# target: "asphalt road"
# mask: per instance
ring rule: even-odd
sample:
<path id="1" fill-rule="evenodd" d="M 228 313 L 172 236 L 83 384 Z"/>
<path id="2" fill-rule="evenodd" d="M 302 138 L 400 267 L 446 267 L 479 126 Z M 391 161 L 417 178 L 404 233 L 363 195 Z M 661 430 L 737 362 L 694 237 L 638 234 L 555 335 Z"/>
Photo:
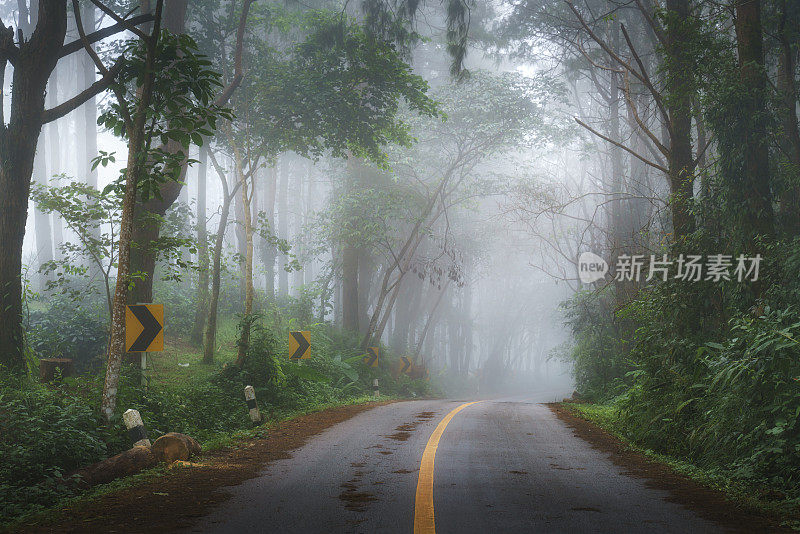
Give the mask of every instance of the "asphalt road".
<path id="1" fill-rule="evenodd" d="M 551 393 L 523 398 L 486 400 L 466 406 L 452 416 L 451 412 L 471 399 L 410 401 L 377 407 L 324 431 L 294 453 L 292 458 L 270 464 L 260 476 L 232 489 L 233 497 L 197 523 L 190 532 L 370 533 L 387 532 L 412 533 L 419 532 L 458 533 L 524 532 L 529 533 L 650 533 L 654 532 L 699 533 L 724 532 L 721 528 L 677 504 L 666 502 L 667 492 L 646 487 L 644 480 L 627 476 L 602 453 L 591 448 L 540 403 L 562 397 Z M 431 477 L 433 493 L 431 502 L 426 505 L 425 478 Z M 436 455 L 432 466 L 422 457 Z M 450 413 L 452 417 L 444 428 L 441 423 Z M 439 433 L 438 448 L 430 449 Z"/>

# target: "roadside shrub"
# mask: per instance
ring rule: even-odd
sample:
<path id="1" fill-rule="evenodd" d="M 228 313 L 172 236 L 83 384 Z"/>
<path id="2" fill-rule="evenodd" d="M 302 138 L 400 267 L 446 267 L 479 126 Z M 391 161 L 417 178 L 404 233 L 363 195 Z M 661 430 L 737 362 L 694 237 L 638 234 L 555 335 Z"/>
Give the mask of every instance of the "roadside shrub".
<path id="1" fill-rule="evenodd" d="M 27 383 L 20 387 L 0 386 L 0 482 L 0 524 L 24 512 L 47 506 L 57 498 L 71 492 L 66 476 L 75 469 L 103 458 L 107 452 L 102 422 L 94 411 L 83 400 L 62 391 L 53 391 L 42 385 Z"/>

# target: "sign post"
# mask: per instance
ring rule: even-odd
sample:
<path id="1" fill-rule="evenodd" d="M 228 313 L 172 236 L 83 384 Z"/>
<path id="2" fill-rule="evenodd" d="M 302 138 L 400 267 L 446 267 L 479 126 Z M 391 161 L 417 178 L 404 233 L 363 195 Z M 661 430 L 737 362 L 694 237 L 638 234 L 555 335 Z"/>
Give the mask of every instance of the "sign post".
<path id="1" fill-rule="evenodd" d="M 160 304 L 138 304 L 126 306 L 125 324 L 126 340 L 126 352 L 140 352 L 141 382 L 143 386 L 147 385 L 146 373 L 147 367 L 147 352 L 151 351 L 155 352 L 163 351 L 164 345 L 163 329 L 164 323 L 164 306 Z"/>

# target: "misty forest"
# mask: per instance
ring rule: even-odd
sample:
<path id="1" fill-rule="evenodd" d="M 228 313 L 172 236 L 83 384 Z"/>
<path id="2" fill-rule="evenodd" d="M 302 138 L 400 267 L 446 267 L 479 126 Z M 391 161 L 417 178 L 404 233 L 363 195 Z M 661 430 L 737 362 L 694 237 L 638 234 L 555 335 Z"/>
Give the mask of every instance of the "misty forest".
<path id="1" fill-rule="evenodd" d="M 494 398 L 542 391 L 636 448 L 664 458 L 729 494 L 797 518 L 800 495 L 800 97 L 800 4 L 792 0 L 360 0 L 0 0 L 0 525 L 40 512 L 84 491 L 79 470 L 129 449 L 131 441 L 123 412 L 137 409 L 152 440 L 168 432 L 184 432 L 210 451 L 255 431 L 242 390 L 251 385 L 266 425 L 303 413 L 372 401 L 376 378 L 382 399 Z M 131 305 L 163 304 L 163 348 L 130 350 Z M 299 339 L 307 335 L 310 357 L 292 360 Z"/>

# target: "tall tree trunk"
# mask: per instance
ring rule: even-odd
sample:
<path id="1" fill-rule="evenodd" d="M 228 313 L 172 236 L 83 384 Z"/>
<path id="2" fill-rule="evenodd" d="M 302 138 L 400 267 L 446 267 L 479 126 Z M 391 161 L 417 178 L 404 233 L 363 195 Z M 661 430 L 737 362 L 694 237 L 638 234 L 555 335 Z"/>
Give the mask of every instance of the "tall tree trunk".
<path id="1" fill-rule="evenodd" d="M 22 252 L 31 180 L 37 141 L 42 128 L 46 83 L 58 59 L 58 51 L 63 43 L 66 30 L 66 3 L 62 0 L 43 0 L 38 13 L 39 24 L 35 33 L 24 34 L 13 73 L 10 120 L 6 126 L 0 129 L 0 229 L 0 301 L 0 364 L 16 372 L 24 372 L 25 366 L 22 325 L 22 286 L 21 282 Z M 11 43 L 14 37 L 12 28 L 0 28 L 0 39 Z M 5 69 L 7 58 L 0 55 L 0 69 Z"/>
<path id="2" fill-rule="evenodd" d="M 778 60 L 777 87 L 780 99 L 778 111 L 783 135 L 779 139 L 782 150 L 791 164 L 789 169 L 790 183 L 786 185 L 780 198 L 780 211 L 781 221 L 788 234 L 792 236 L 800 234 L 800 188 L 795 184 L 800 175 L 800 131 L 798 127 L 797 110 L 797 89 L 795 77 L 796 66 L 795 61 L 795 53 L 793 49 L 788 22 L 787 1 L 781 0 L 778 34 L 779 47 Z"/>
<path id="3" fill-rule="evenodd" d="M 60 144 L 61 136 L 61 130 L 59 121 L 54 121 L 48 125 L 46 131 L 48 142 L 48 153 L 49 157 L 48 166 L 49 169 L 45 178 L 50 181 L 55 185 L 60 185 L 60 179 L 54 177 L 62 171 L 61 150 Z M 62 256 L 60 246 L 63 242 L 63 228 L 61 218 L 57 212 L 52 212 L 51 217 L 52 239 L 53 257 L 59 260 Z M 61 67 L 57 66 L 54 69 L 49 82 L 49 87 L 47 97 L 48 107 L 53 108 L 58 102 L 58 73 Z M 94 274 L 100 275 L 94 267 L 94 263 L 90 262 L 90 271 Z"/>
<path id="4" fill-rule="evenodd" d="M 749 122 L 742 133 L 745 139 L 743 146 L 744 152 L 744 206 L 747 216 L 743 223 L 743 230 L 750 234 L 750 240 L 757 235 L 771 236 L 774 232 L 773 212 L 769 168 L 769 146 L 766 129 L 768 114 L 766 107 L 766 94 L 767 80 L 764 65 L 761 19 L 761 0 L 736 0 L 736 22 L 735 20 L 741 79 L 743 86 L 744 102 L 743 115 Z"/>
<path id="5" fill-rule="evenodd" d="M 210 262 L 208 250 L 207 215 L 207 190 L 208 146 L 205 144 L 199 148 L 197 179 L 197 231 L 198 253 L 198 282 L 197 305 L 191 337 L 191 341 L 196 345 L 200 346 L 208 312 L 209 286 L 209 272 Z"/>
<path id="6" fill-rule="evenodd" d="M 226 196 L 223 202 L 218 229 L 215 238 L 215 243 L 212 258 L 211 285 L 211 291 L 209 303 L 208 320 L 205 335 L 203 362 L 209 364 L 213 363 L 216 346 L 217 317 L 220 288 L 221 259 L 224 236 L 230 209 L 231 198 Z"/>
<path id="7" fill-rule="evenodd" d="M 216 342 L 218 307 L 221 281 L 221 260 L 224 237 L 230 212 L 230 206 L 236 191 L 236 186 L 229 189 L 224 171 L 217 163 L 213 154 L 209 154 L 218 176 L 223 190 L 223 202 L 212 255 L 211 288 L 209 303 L 207 325 L 205 334 L 203 362 L 211 365 L 214 361 L 214 355 L 216 348 Z"/>
<path id="8" fill-rule="evenodd" d="M 281 159 L 280 172 L 280 184 L 278 194 L 278 210 L 277 217 L 278 221 L 277 236 L 282 239 L 288 239 L 288 192 L 290 171 L 291 165 L 289 155 L 285 154 Z M 278 261 L 279 268 L 278 273 L 278 293 L 280 297 L 284 298 L 288 297 L 288 273 L 286 270 L 287 262 L 287 258 L 285 254 L 280 254 Z"/>
<path id="9" fill-rule="evenodd" d="M 375 274 L 375 263 L 369 251 L 364 247 L 359 247 L 358 252 L 358 317 L 359 331 L 362 336 L 366 333 L 366 328 L 369 323 L 369 316 L 368 312 L 373 275 Z"/>
<path id="10" fill-rule="evenodd" d="M 278 173 L 277 166 L 273 164 L 268 167 L 267 172 L 267 179 L 264 185 L 266 189 L 265 194 L 262 194 L 264 204 L 263 209 L 271 232 L 275 233 L 275 207 Z M 274 299 L 275 295 L 275 265 L 277 254 L 276 247 L 269 242 L 264 240 L 262 248 L 262 258 L 265 268 L 265 292 L 268 301 Z"/>
<path id="11" fill-rule="evenodd" d="M 38 208 L 34 207 L 34 216 L 36 247 L 36 252 L 35 261 L 40 265 L 53 260 L 53 249 L 52 232 L 49 215 L 40 211 Z M 40 140 L 37 144 L 40 147 L 34 159 L 34 164 L 33 179 L 38 183 L 44 185 L 48 185 L 46 159 L 47 155 L 45 149 L 46 143 L 42 142 L 45 136 L 41 135 Z M 38 277 L 40 290 L 44 289 L 46 285 L 46 280 L 44 276 Z"/>
<path id="12" fill-rule="evenodd" d="M 253 312 L 254 289 L 253 274 L 253 233 L 251 209 L 252 192 L 255 188 L 247 185 L 244 167 L 243 157 L 239 149 L 235 147 L 234 152 L 237 181 L 242 184 L 240 193 L 241 204 L 243 211 L 243 222 L 245 238 L 244 279 L 245 296 L 242 329 L 238 345 L 236 364 L 241 367 L 245 362 L 250 339 L 250 317 Z"/>
<path id="13" fill-rule="evenodd" d="M 667 102 L 667 111 L 671 122 L 670 143 L 670 155 L 668 163 L 668 173 L 671 197 L 670 202 L 674 236 L 680 238 L 694 232 L 695 224 L 691 210 L 693 195 L 694 168 L 691 133 L 691 122 L 693 87 L 691 48 L 689 36 L 690 12 L 689 0 L 667 0 L 666 7 L 670 14 L 666 35 L 667 40 L 666 49 L 669 57 L 666 87 L 669 98 Z"/>
<path id="14" fill-rule="evenodd" d="M 306 200 L 304 208 L 303 221 L 303 225 L 309 225 L 314 209 L 315 187 L 315 181 L 316 177 L 314 171 L 314 165 L 310 163 L 307 184 L 307 191 L 305 196 Z M 310 286 L 314 281 L 314 266 L 315 259 L 310 256 L 303 266 L 304 280 L 305 285 Z"/>
<path id="15" fill-rule="evenodd" d="M 302 256 L 303 252 L 300 238 L 302 230 L 304 209 L 303 205 L 306 200 L 303 195 L 304 189 L 304 176 L 308 177 L 310 163 L 307 159 L 302 165 L 298 165 L 298 171 L 295 176 L 293 193 L 292 197 L 293 199 L 294 233 L 295 253 L 298 257 Z M 299 292 L 304 283 L 304 277 L 305 265 L 300 269 L 293 272 L 292 293 L 299 297 Z"/>
<path id="16" fill-rule="evenodd" d="M 241 301 L 244 302 L 246 295 L 246 269 L 247 241 L 245 226 L 245 219 L 243 202 L 241 194 L 235 196 L 233 203 L 235 220 L 234 231 L 236 242 L 240 280 L 240 285 Z M 237 180 L 239 179 L 238 167 L 239 162 L 234 159 L 234 169 L 233 173 Z"/>
<path id="17" fill-rule="evenodd" d="M 353 332 L 359 332 L 359 312 L 358 308 L 359 300 L 358 275 L 358 248 L 348 244 L 342 248 L 342 298 L 343 320 L 342 326 L 345 330 Z"/>

